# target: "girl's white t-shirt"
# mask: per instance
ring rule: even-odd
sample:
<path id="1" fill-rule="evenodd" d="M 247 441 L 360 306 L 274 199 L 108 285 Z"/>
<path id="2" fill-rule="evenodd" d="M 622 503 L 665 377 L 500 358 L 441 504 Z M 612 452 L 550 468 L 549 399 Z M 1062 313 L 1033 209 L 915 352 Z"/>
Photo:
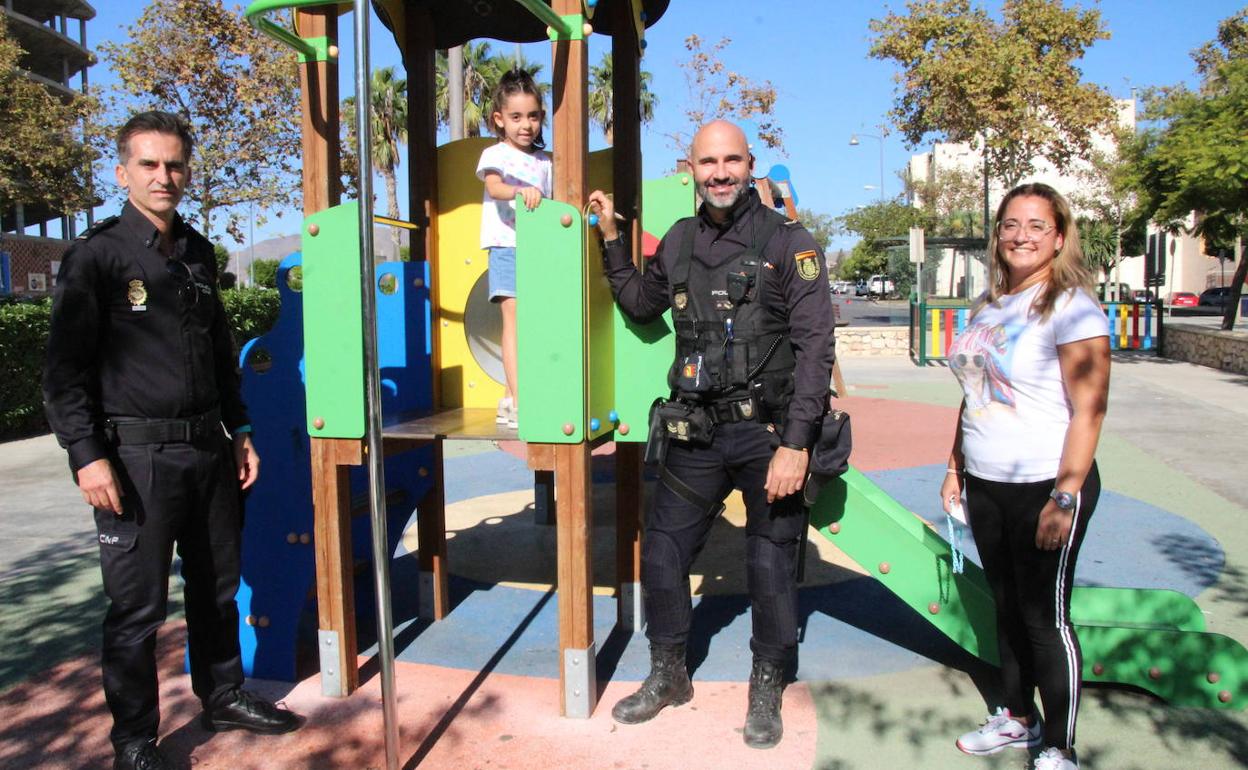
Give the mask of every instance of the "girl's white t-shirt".
<path id="1" fill-rule="evenodd" d="M 523 152 L 502 141 L 483 151 L 476 172 L 477 177 L 483 181 L 487 172 L 499 173 L 504 183 L 515 186 L 530 186 L 538 188 L 546 198 L 551 197 L 553 188 L 552 165 L 549 155 L 540 149 L 530 153 Z M 516 245 L 515 223 L 516 219 L 515 200 L 496 201 L 485 191 L 483 199 L 480 233 L 480 248 L 501 247 L 512 247 Z"/>
<path id="2" fill-rule="evenodd" d="M 1072 289 L 1059 296 L 1048 319 L 1043 321 L 1031 308 L 1044 282 L 1015 295 L 1002 296 L 995 305 L 985 304 L 948 350 L 948 364 L 964 390 L 965 408 L 962 418 L 962 447 L 966 472 L 982 479 L 1006 482 L 1033 482 L 1056 478 L 1072 408 L 1063 383 L 1057 345 L 1108 335 L 1108 319 L 1098 302 L 1084 290 Z"/>

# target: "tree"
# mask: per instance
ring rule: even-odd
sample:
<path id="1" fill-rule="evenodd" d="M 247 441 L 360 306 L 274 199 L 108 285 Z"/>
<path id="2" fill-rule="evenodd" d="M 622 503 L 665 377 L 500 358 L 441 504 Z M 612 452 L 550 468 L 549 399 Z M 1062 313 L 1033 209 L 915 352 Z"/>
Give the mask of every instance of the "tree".
<path id="1" fill-rule="evenodd" d="M 910 227 L 930 227 L 930 218 L 920 209 L 895 201 L 886 201 L 872 204 L 847 212 L 835 220 L 842 231 L 859 235 L 862 240 L 854 246 L 848 259 L 842 264 L 840 272 L 842 278 L 863 278 L 875 274 L 885 274 L 889 272 L 888 252 L 878 243 L 881 239 L 907 236 Z"/>
<path id="2" fill-rule="evenodd" d="M 687 154 L 693 135 L 699 127 L 714 119 L 729 119 L 752 122 L 756 125 L 758 138 L 768 147 L 783 153 L 783 131 L 774 118 L 774 111 L 777 93 L 770 81 L 756 83 L 745 75 L 728 69 L 719 58 L 732 41 L 727 36 L 705 50 L 701 36 L 692 33 L 684 40 L 685 47 L 691 58 L 679 64 L 684 73 L 688 96 L 684 108 L 688 129 L 667 134 L 673 146 L 683 154 Z"/>
<path id="3" fill-rule="evenodd" d="M 956 237 L 974 237 L 983 233 L 982 218 L 983 190 L 982 172 L 979 168 L 967 169 L 953 167 L 934 169 L 930 179 L 915 181 L 910 184 L 910 192 L 931 223 L 929 229 L 933 235 Z"/>
<path id="4" fill-rule="evenodd" d="M 590 67 L 590 76 L 588 100 L 588 109 L 589 119 L 600 127 L 608 144 L 613 144 L 614 117 L 613 112 L 613 61 L 609 52 L 605 52 L 599 65 Z M 649 89 L 652 74 L 643 70 L 640 73 L 640 89 L 639 108 L 640 120 L 644 124 L 653 120 L 657 98 Z"/>
<path id="5" fill-rule="evenodd" d="M 400 164 L 399 148 L 407 139 L 407 122 L 408 108 L 406 79 L 396 78 L 393 66 L 374 70 L 371 77 L 370 110 L 372 167 L 383 177 L 387 198 L 387 215 L 394 220 L 400 217 L 395 170 Z M 355 147 L 356 115 L 354 96 L 343 101 L 342 113 L 346 118 L 348 140 L 351 147 Z M 398 259 L 401 245 L 399 228 L 391 228 L 392 252 L 393 258 Z M 353 165 L 358 174 L 358 157 Z"/>
<path id="6" fill-rule="evenodd" d="M 1223 319 L 1222 329 L 1231 330 L 1248 270 L 1243 248 L 1245 229 L 1248 225 L 1248 8 L 1219 23 L 1218 39 L 1192 53 L 1203 79 L 1198 93 L 1180 85 L 1148 93 L 1145 99 L 1145 118 L 1160 125 L 1141 133 L 1133 147 L 1134 184 L 1143 210 L 1154 221 L 1166 223 L 1185 219 L 1191 211 L 1199 212 L 1193 234 L 1217 242 L 1234 242 L 1238 263 L 1232 282 L 1232 296 Z"/>
<path id="7" fill-rule="evenodd" d="M 161 109 L 181 114 L 189 120 L 197 137 L 192 184 L 187 197 L 199 211 L 193 217 L 210 240 L 217 233 L 214 218 L 224 212 L 224 231 L 242 244 L 246 212 L 233 210 L 242 204 L 254 203 L 258 211 L 257 224 L 265 222 L 264 211 L 300 205 L 300 186 L 296 170 L 301 155 L 297 67 L 295 55 L 255 31 L 238 13 L 227 10 L 221 0 L 153 0 L 129 31 L 129 43 L 102 43 L 100 48 L 119 78 L 113 107 L 115 128 L 137 110 Z"/>
<path id="8" fill-rule="evenodd" d="M 255 259 L 251 266 L 253 283 L 253 287 L 272 288 L 276 288 L 276 282 L 277 270 L 279 266 L 279 260 L 275 259 Z"/>
<path id="9" fill-rule="evenodd" d="M 65 98 L 56 96 L 44 86 L 24 76 L 19 70 L 25 52 L 14 38 L 8 36 L 5 17 L 0 14 L 0 199 L 6 207 L 16 202 L 28 206 L 47 206 L 56 211 L 78 211 L 94 206 L 94 193 L 90 182 L 91 166 L 96 154 L 83 138 L 83 122 L 93 119 L 98 111 L 98 104 L 87 96 L 75 95 Z"/>
<path id="10" fill-rule="evenodd" d="M 810 233 L 819 247 L 824 250 L 826 255 L 833 237 L 838 233 L 837 219 L 829 215 L 804 208 L 797 211 L 797 219 Z"/>
<path id="11" fill-rule="evenodd" d="M 514 68 L 525 70 L 536 80 L 542 68 L 540 63 L 530 62 L 521 54 L 515 57 L 503 55 L 492 55 L 489 42 L 474 43 L 469 42 L 462 46 L 464 97 L 464 125 L 466 137 L 490 136 L 494 129 L 490 121 L 493 96 L 501 76 L 506 72 Z M 435 88 L 435 107 L 438 125 L 449 125 L 448 57 L 446 51 L 438 51 L 436 59 Z M 544 97 L 549 88 L 548 84 L 538 82 L 539 90 Z"/>
<path id="12" fill-rule="evenodd" d="M 1087 158 L 1088 164 L 1075 173 L 1080 183 L 1070 197 L 1072 205 L 1076 208 L 1090 213 L 1091 217 L 1079 221 L 1081 240 L 1090 264 L 1103 271 L 1105 280 L 1111 280 L 1111 272 L 1125 256 L 1143 252 L 1144 226 L 1139 210 L 1139 198 L 1133 187 L 1133 169 L 1124 149 L 1134 140 L 1132 134 L 1123 128 L 1111 133 L 1112 149 L 1107 151 L 1093 150 Z M 1114 292 L 1116 296 L 1118 282 L 1114 280 Z"/>
<path id="13" fill-rule="evenodd" d="M 1080 82 L 1080 70 L 1074 65 L 1096 40 L 1109 38 L 1097 10 L 1066 9 L 1061 0 L 1010 0 L 1004 3 L 1001 22 L 994 21 L 983 7 L 972 8 L 969 0 L 910 0 L 906 17 L 892 13 L 869 24 L 876 37 L 869 52 L 873 58 L 895 61 L 901 68 L 891 120 L 910 147 L 918 147 L 929 135 L 984 148 L 990 174 L 1008 189 L 1033 170 L 1033 160 L 1041 156 L 1060 169 L 1087 153 L 1094 135 L 1109 126 L 1114 114 L 1112 98 L 1100 87 Z"/>

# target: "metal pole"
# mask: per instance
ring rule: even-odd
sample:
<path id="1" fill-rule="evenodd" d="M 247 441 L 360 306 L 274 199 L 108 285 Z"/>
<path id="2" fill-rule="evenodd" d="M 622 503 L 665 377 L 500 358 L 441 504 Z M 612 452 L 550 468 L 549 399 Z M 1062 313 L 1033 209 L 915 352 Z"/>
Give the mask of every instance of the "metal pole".
<path id="1" fill-rule="evenodd" d="M 455 46 L 447 50 L 447 56 L 448 70 L 447 75 L 449 131 L 451 140 L 458 140 L 465 138 L 464 111 L 465 96 L 464 91 L 463 46 Z"/>
<path id="2" fill-rule="evenodd" d="M 880 150 L 879 175 L 880 182 L 879 195 L 879 199 L 882 203 L 884 199 L 884 152 L 883 137 L 878 138 Z"/>
<path id="3" fill-rule="evenodd" d="M 361 252 L 361 282 L 366 390 L 366 431 L 373 560 L 377 607 L 378 643 L 387 770 L 398 770 L 399 737 L 394 686 L 393 624 L 390 599 L 391 584 L 385 496 L 384 459 L 381 430 L 381 396 L 376 325 L 376 300 L 374 286 L 375 263 L 372 206 L 371 116 L 369 26 L 370 17 L 369 0 L 354 0 L 357 155 L 359 159 L 359 221 Z"/>

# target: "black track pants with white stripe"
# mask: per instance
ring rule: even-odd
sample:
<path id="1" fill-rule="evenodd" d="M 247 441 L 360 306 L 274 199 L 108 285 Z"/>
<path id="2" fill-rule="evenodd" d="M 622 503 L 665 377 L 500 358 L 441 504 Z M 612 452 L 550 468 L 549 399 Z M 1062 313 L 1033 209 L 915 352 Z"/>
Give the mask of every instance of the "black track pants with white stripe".
<path id="1" fill-rule="evenodd" d="M 1034 543 L 1040 513 L 1054 487 L 1054 480 L 1026 483 L 1010 483 L 984 480 L 968 475 L 965 482 L 966 510 L 984 571 L 996 604 L 998 641 L 1001 661 L 1003 705 L 1016 715 L 1034 714 L 1034 690 L 1039 689 L 1044 718 L 1044 745 L 1067 749 L 1073 746 L 1081 684 L 1082 654 L 1070 620 L 1070 599 L 1077 556 L 1100 493 L 1100 478 L 1094 463 L 1077 498 L 1071 537 L 1060 550 L 1039 550 Z"/>

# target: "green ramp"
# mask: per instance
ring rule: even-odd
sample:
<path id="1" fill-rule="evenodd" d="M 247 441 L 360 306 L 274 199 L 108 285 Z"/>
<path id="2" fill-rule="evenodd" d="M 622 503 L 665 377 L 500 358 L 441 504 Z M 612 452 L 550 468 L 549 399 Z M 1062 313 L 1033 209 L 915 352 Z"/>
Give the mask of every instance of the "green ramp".
<path id="1" fill-rule="evenodd" d="M 1121 588 L 1075 587 L 1072 593 L 1072 621 L 1084 655 L 1083 680 L 1136 686 L 1178 705 L 1241 709 L 1248 703 L 1241 687 L 1248 678 L 1248 651 L 1235 639 L 1205 631 L 1204 616 L 1192 599 L 1177 591 Z M 811 523 L 815 528 L 952 641 L 988 663 L 998 664 L 994 605 L 981 568 L 967 560 L 963 574 L 953 574 L 951 547 L 939 534 L 856 469 L 850 468 L 845 475 L 824 487 L 811 511 Z"/>

